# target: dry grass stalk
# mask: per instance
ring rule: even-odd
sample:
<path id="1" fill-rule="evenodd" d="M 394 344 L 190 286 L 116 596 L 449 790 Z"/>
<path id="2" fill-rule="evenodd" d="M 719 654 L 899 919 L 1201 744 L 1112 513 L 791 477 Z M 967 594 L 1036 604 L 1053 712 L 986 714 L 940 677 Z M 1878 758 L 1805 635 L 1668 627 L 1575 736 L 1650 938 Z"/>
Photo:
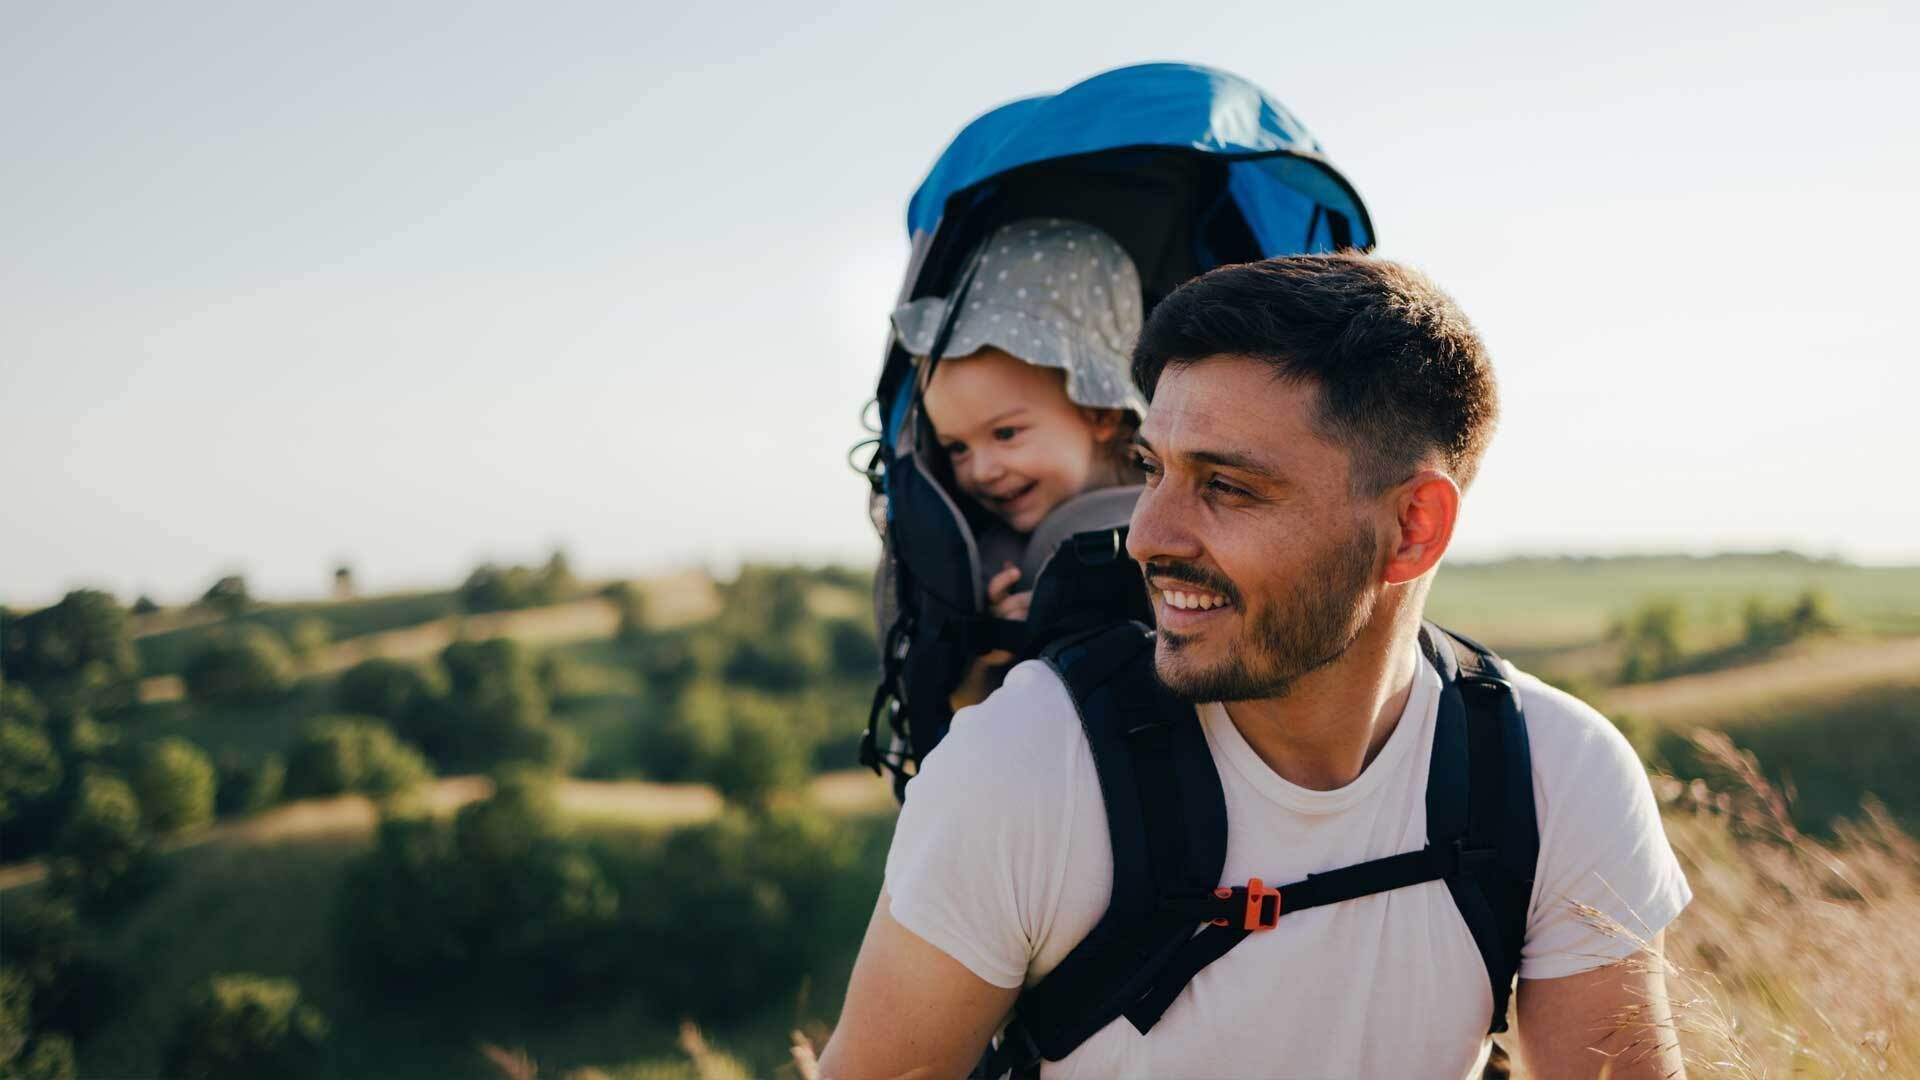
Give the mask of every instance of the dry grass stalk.
<path id="1" fill-rule="evenodd" d="M 1791 795 L 1770 784 L 1754 760 L 1717 732 L 1695 737 L 1703 757 L 1726 774 L 1718 789 L 1658 777 L 1670 839 L 1695 891 L 1695 900 L 1667 932 L 1665 962 L 1673 1014 L 1691 1077 L 1920 1077 L 1920 846 L 1869 800 L 1859 820 L 1839 824 L 1830 844 L 1805 835 L 1791 823 Z M 1659 1033 L 1642 1008 L 1620 1018 L 1617 1033 L 1636 1049 Z M 1607 931 L 1645 944 L 1637 935 L 1590 908 L 1581 913 Z"/>

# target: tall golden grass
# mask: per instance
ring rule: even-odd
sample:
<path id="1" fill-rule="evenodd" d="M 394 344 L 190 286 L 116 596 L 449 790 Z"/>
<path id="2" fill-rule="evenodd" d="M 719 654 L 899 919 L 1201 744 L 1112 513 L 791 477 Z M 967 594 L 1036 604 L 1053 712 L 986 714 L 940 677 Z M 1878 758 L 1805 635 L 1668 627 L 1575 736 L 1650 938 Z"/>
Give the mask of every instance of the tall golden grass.
<path id="1" fill-rule="evenodd" d="M 1667 931 L 1664 960 L 1674 1023 L 1691 1078 L 1765 1078 L 1920 1077 L 1920 847 L 1870 798 L 1858 819 L 1838 825 L 1829 843 L 1801 834 L 1790 818 L 1791 795 L 1770 784 L 1754 759 L 1719 732 L 1700 732 L 1693 742 L 1719 775 L 1713 783 L 1654 777 L 1672 844 L 1694 890 L 1695 900 Z M 1658 1036 L 1636 1010 L 1618 1019 L 1628 1056 Z M 1614 934 L 1635 935 L 1590 909 L 1584 913 Z"/>

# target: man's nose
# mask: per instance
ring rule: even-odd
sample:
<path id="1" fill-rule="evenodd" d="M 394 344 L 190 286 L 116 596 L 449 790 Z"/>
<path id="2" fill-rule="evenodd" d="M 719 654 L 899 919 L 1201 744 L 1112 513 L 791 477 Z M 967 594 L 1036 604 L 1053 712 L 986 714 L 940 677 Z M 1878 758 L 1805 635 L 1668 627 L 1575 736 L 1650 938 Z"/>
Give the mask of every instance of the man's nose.
<path id="1" fill-rule="evenodd" d="M 1181 493 L 1172 485 L 1163 483 L 1145 488 L 1132 511 L 1126 546 L 1129 556 L 1143 566 L 1151 560 L 1193 561 L 1201 555 L 1197 537 L 1190 526 L 1193 519 L 1192 507 L 1183 507 Z"/>

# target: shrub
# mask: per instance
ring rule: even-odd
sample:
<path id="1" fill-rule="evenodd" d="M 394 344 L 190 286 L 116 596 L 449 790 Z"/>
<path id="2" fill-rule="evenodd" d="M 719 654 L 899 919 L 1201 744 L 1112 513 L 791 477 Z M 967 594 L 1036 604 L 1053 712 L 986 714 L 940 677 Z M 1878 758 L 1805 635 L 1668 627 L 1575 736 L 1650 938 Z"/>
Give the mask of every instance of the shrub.
<path id="1" fill-rule="evenodd" d="M 558 767 L 567 759 L 571 745 L 565 734 L 549 724 L 548 703 L 526 652 L 510 638 L 474 642 L 456 642 L 441 653 L 441 661 L 449 680 L 448 695 L 425 734 L 429 751 L 438 760 L 463 768 L 488 768 L 501 763 L 518 761 Z"/>
<path id="2" fill-rule="evenodd" d="M 314 618 L 304 618 L 295 622 L 288 635 L 288 643 L 291 653 L 301 669 L 310 671 L 319 667 L 326 660 L 332 641 L 331 629 L 325 621 Z"/>
<path id="3" fill-rule="evenodd" d="M 423 713 L 441 693 L 441 689 L 420 666 L 396 660 L 375 658 L 363 661 L 343 673 L 334 687 L 334 703 L 339 712 L 376 717 L 393 724 L 396 730 L 406 732 L 419 721 Z"/>
<path id="4" fill-rule="evenodd" d="M 137 798 L 128 783 L 110 774 L 96 772 L 83 778 L 56 843 L 51 877 L 56 894 L 74 901 L 85 910 L 106 914 L 135 897 L 146 883 L 148 843 Z"/>
<path id="5" fill-rule="evenodd" d="M 267 627 L 250 625 L 214 638 L 202 652 L 189 662 L 182 674 L 188 696 L 197 703 L 220 703 L 259 701 L 282 694 L 292 685 L 296 668 L 293 659 L 280 637 Z"/>
<path id="6" fill-rule="evenodd" d="M 0 828 L 9 825 L 28 807 L 47 798 L 57 791 L 63 776 L 62 763 L 52 741 L 41 728 L 8 719 L 0 719 Z"/>
<path id="7" fill-rule="evenodd" d="M 143 616 L 157 613 L 163 609 L 147 595 L 141 594 L 129 608 L 130 615 Z"/>
<path id="8" fill-rule="evenodd" d="M 633 645 L 644 643 L 652 629 L 649 595 L 646 589 L 636 582 L 620 581 L 606 586 L 601 594 L 614 604 L 619 613 L 620 619 L 617 639 L 624 644 Z"/>
<path id="9" fill-rule="evenodd" d="M 211 820 L 214 812 L 216 788 L 215 770 L 206 755 L 189 740 L 178 737 L 165 737 L 142 746 L 133 774 L 133 783 L 148 829 L 159 835 L 203 824 Z"/>
<path id="10" fill-rule="evenodd" d="M 1806 589 L 1790 604 L 1776 610 L 1761 597 L 1750 597 L 1745 603 L 1742 615 L 1744 644 L 1756 648 L 1768 648 L 1781 646 L 1814 634 L 1830 632 L 1838 627 L 1829 596 L 1819 589 Z"/>
<path id="11" fill-rule="evenodd" d="M 432 771 L 418 752 L 398 740 L 380 721 L 367 717 L 337 716 L 316 719 L 287 752 L 283 791 L 287 798 L 326 796 L 355 792 L 381 797 L 400 793 L 432 777 Z"/>
<path id="12" fill-rule="evenodd" d="M 747 686 L 774 693 L 787 693 L 805 688 L 824 675 L 828 668 L 828 648 L 819 627 L 809 624 L 792 626 L 784 630 L 775 630 L 736 639 L 724 669 L 724 678 L 731 684 Z"/>
<path id="13" fill-rule="evenodd" d="M 462 809 L 451 828 L 421 818 L 383 821 L 378 847 L 350 868 L 336 908 L 336 927 L 350 963 L 370 987 L 388 991 L 395 984 L 442 988 L 476 987 L 500 1000 L 538 1001 L 573 994 L 611 978 L 618 971 L 614 933 L 618 897 L 593 859 L 559 834 L 548 781 L 524 770 L 502 774 L 494 797 Z"/>
<path id="14" fill-rule="evenodd" d="M 812 742 L 798 733 L 787 711 L 764 699 L 745 695 L 732 695 L 728 705 L 726 744 L 716 752 L 709 752 L 700 772 L 728 800 L 753 810 L 763 810 L 774 793 L 798 786 L 806 779 Z"/>
<path id="15" fill-rule="evenodd" d="M 77 1074 L 72 1040 L 63 1034 L 43 1033 L 35 1038 L 26 1051 L 11 1067 L 12 1071 L 3 1075 L 20 1080 L 74 1080 Z"/>
<path id="16" fill-rule="evenodd" d="M 217 580 L 200 599 L 199 603 L 213 610 L 221 616 L 229 618 L 239 615 L 252 606 L 253 601 L 244 577 L 237 575 L 226 575 Z"/>
<path id="17" fill-rule="evenodd" d="M 295 1080 L 321 1075 L 327 1024 L 318 1011 L 302 1002 L 299 986 L 292 980 L 245 974 L 216 974 L 197 988 L 176 1030 L 166 1056 L 166 1075 L 177 1080 Z"/>
<path id="18" fill-rule="evenodd" d="M 1661 678 L 1677 669 L 1682 657 L 1681 634 L 1685 619 L 1684 612 L 1677 602 L 1663 597 L 1644 601 L 1614 627 L 1612 635 L 1621 643 L 1623 657 L 1619 675 L 1620 681 L 1628 683 L 1648 681 Z"/>
<path id="19" fill-rule="evenodd" d="M 873 629 L 864 620 L 849 618 L 831 619 L 826 625 L 827 645 L 832 674 L 836 677 L 845 680 L 869 682 L 878 678 L 880 671 L 880 656 L 878 644 Z"/>
<path id="20" fill-rule="evenodd" d="M 229 752 L 223 754 L 218 765 L 218 783 L 215 809 L 219 816 L 252 814 L 276 803 L 282 798 L 286 771 L 284 758 L 278 754 L 268 754 L 256 761 L 244 755 Z"/>
<path id="21" fill-rule="evenodd" d="M 108 593 L 85 589 L 69 592 L 58 604 L 29 614 L 0 618 L 0 669 L 10 679 L 31 686 L 39 697 L 61 707 L 84 709 L 113 709 L 134 701 L 140 668 L 126 612 Z"/>
<path id="22" fill-rule="evenodd" d="M 117 987 L 116 974 L 101 957 L 98 935 L 83 927 L 73 905 L 52 898 L 10 898 L 6 901 L 5 932 L 0 938 L 0 962 L 24 978 L 32 994 L 31 1030 L 58 1031 L 82 1038 L 93 1032 L 110 1012 Z"/>

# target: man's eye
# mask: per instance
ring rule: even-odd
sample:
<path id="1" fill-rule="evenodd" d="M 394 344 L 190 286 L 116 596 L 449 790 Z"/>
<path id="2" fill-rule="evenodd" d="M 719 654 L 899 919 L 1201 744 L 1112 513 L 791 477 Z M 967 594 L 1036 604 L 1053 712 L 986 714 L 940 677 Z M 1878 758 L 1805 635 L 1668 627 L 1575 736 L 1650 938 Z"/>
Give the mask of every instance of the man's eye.
<path id="1" fill-rule="evenodd" d="M 1217 493 L 1233 497 L 1238 497 L 1246 495 L 1246 491 L 1216 478 L 1208 482 L 1208 488 Z"/>
<path id="2" fill-rule="evenodd" d="M 1137 452 L 1132 455 L 1132 465 L 1146 476 L 1158 475 L 1158 465 Z"/>

